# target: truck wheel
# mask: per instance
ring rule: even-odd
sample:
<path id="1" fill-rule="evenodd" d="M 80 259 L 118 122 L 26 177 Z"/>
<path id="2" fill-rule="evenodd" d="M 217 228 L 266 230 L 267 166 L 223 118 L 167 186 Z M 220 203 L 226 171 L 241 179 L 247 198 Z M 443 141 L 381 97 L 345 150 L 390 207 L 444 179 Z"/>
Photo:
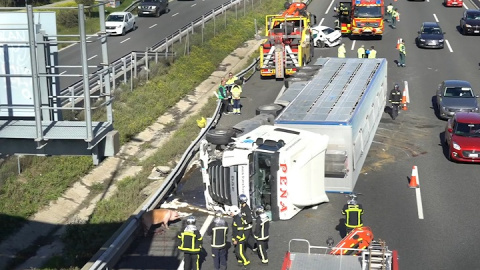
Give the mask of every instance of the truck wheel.
<path id="1" fill-rule="evenodd" d="M 256 110 L 256 115 L 263 114 L 270 114 L 274 116 L 274 117 L 278 116 L 283 109 L 283 106 L 276 104 L 266 104 L 268 105 L 263 105 L 259 106 Z"/>
<path id="2" fill-rule="evenodd" d="M 324 47 L 324 43 L 320 40 L 317 40 L 316 45 L 318 48 L 323 48 Z"/>
<path id="3" fill-rule="evenodd" d="M 235 132 L 233 129 L 229 128 L 220 128 L 216 129 L 211 129 L 207 131 L 206 135 L 206 139 L 209 143 L 217 145 L 227 145 L 230 141 L 233 136 L 234 136 Z"/>

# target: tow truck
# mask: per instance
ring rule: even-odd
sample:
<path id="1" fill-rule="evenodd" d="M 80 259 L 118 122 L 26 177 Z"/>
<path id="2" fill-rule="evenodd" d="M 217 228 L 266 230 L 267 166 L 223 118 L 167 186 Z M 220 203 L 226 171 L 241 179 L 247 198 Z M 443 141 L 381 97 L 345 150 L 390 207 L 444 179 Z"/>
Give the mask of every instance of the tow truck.
<path id="1" fill-rule="evenodd" d="M 294 2 L 290 4 L 286 3 L 286 10 L 281 14 L 271 15 L 267 15 L 265 21 L 266 25 L 265 30 L 265 38 L 259 49 L 260 58 L 259 65 L 260 73 L 261 77 L 271 77 L 275 76 L 276 79 L 284 79 L 286 76 L 294 74 L 298 69 L 304 66 L 312 60 L 314 51 L 313 40 L 311 36 L 311 28 L 312 24 L 316 24 L 316 16 L 307 12 L 307 5 L 302 2 Z"/>

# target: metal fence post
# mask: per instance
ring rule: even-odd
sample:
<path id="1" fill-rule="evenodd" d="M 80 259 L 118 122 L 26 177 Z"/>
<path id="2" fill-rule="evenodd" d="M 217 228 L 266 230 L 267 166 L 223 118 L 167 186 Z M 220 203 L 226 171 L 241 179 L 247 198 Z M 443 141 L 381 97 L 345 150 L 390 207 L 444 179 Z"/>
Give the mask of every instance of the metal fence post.
<path id="1" fill-rule="evenodd" d="M 116 84 L 116 70 L 115 66 L 112 66 L 112 90 L 115 90 Z"/>
<path id="2" fill-rule="evenodd" d="M 214 38 L 216 35 L 216 15 L 214 10 L 212 10 L 213 17 L 213 21 L 214 25 L 213 27 L 214 29 L 213 28 L 214 32 Z"/>
<path id="3" fill-rule="evenodd" d="M 155 51 L 155 63 L 158 64 L 158 51 Z"/>
<path id="4" fill-rule="evenodd" d="M 206 16 L 202 15 L 202 27 L 201 25 L 202 33 L 202 45 L 204 42 L 204 35 L 205 21 L 205 17 Z"/>
<path id="5" fill-rule="evenodd" d="M 130 64 L 134 66 L 134 78 L 137 78 L 137 55 L 135 51 L 133 54 L 134 58 L 134 62 Z"/>
<path id="6" fill-rule="evenodd" d="M 243 11 L 244 15 L 243 13 L 244 18 L 246 15 L 246 0 L 243 1 L 244 5 Z"/>
<path id="7" fill-rule="evenodd" d="M 74 88 L 73 86 L 69 86 L 70 94 L 71 96 L 70 100 L 72 113 L 74 111 L 75 103 L 75 97 L 74 97 L 75 95 Z"/>
<path id="8" fill-rule="evenodd" d="M 124 58 L 126 57 L 122 58 L 123 65 L 124 77 L 124 84 L 128 83 L 127 82 L 127 69 L 126 62 L 126 58 Z"/>
<path id="9" fill-rule="evenodd" d="M 178 30 L 179 34 L 179 41 L 181 44 L 182 40 L 182 33 L 181 29 Z M 172 45 L 173 47 L 173 44 Z"/>
<path id="10" fill-rule="evenodd" d="M 169 43 L 168 38 L 164 39 L 166 40 L 165 45 L 166 43 L 166 52 L 165 57 L 167 60 L 167 55 L 169 51 Z"/>
<path id="11" fill-rule="evenodd" d="M 103 76 L 104 78 L 103 73 L 99 73 L 99 83 L 98 81 L 100 95 L 104 94 L 105 93 L 103 87 L 104 85 Z"/>
<path id="12" fill-rule="evenodd" d="M 146 50 L 145 55 L 145 59 L 146 75 L 146 81 L 150 80 L 149 79 L 149 57 L 148 53 L 149 49 L 147 47 Z"/>
<path id="13" fill-rule="evenodd" d="M 227 14 L 226 9 L 223 10 L 224 16 L 224 17 L 225 23 L 224 21 L 225 25 L 225 29 L 227 26 Z"/>

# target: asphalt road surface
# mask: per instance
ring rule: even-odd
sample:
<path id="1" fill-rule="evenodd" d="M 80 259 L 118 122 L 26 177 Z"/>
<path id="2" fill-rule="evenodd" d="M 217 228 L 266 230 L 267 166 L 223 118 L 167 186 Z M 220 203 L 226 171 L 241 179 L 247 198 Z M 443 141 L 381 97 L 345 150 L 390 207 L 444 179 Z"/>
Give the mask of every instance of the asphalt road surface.
<path id="1" fill-rule="evenodd" d="M 388 27 L 382 40 L 352 40 L 344 38 L 347 50 L 347 57 L 356 57 L 356 49 L 363 44 L 367 47 L 375 46 L 377 57 L 388 59 L 389 86 L 407 81 L 409 86 L 410 100 L 407 111 L 401 111 L 399 116 L 394 122 L 387 113 L 382 119 L 367 158 L 363 171 L 356 184 L 355 191 L 364 194 L 358 199 L 365 209 L 364 224 L 371 227 L 376 239 L 384 239 L 390 248 L 398 250 L 400 258 L 399 264 L 401 270 L 432 269 L 480 269 L 476 254 L 480 254 L 480 248 L 477 244 L 480 234 L 476 227 L 480 222 L 480 216 L 476 210 L 480 188 L 479 165 L 453 163 L 447 160 L 442 142 L 446 122 L 436 118 L 432 105 L 432 99 L 440 81 L 448 79 L 470 80 L 476 93 L 480 95 L 480 78 L 478 46 L 480 36 L 462 36 L 456 28 L 465 8 L 446 8 L 438 1 L 411 2 L 407 1 L 391 1 L 399 10 L 401 19 L 395 30 Z M 290 238 L 307 238 L 312 245 L 324 245 L 328 236 L 332 236 L 336 243 L 341 239 L 341 209 L 347 198 L 342 194 L 329 194 L 330 202 L 303 211 L 289 221 L 278 221 L 271 224 L 269 266 L 258 266 L 260 260 L 250 253 L 252 264 L 251 269 L 280 269 Z M 180 221 L 167 234 L 138 239 L 118 265 L 116 269 L 176 269 L 178 252 L 166 249 L 175 247 L 173 235 L 183 228 Z M 281 87 L 281 83 L 273 80 L 260 80 L 256 74 L 244 87 L 244 107 L 242 118 L 253 117 L 256 106 L 273 101 Z M 427 21 L 437 21 L 446 33 L 446 47 L 440 50 L 420 49 L 415 46 L 415 39 L 421 23 Z M 200 172 L 196 170 L 190 173 L 183 181 L 175 197 L 201 209 L 203 208 Z M 313 1 L 309 8 L 323 25 L 333 26 L 333 5 L 328 1 Z M 407 68 L 397 68 L 395 62 L 399 56 L 395 48 L 398 37 L 406 40 Z M 414 165 L 418 166 L 420 190 L 408 189 L 408 178 Z M 209 245 L 210 237 L 205 237 L 206 259 L 201 269 L 213 269 Z M 315 56 L 336 57 L 337 48 L 315 49 Z M 240 116 L 223 116 L 220 125 L 229 125 L 240 120 Z M 229 269 L 238 269 L 231 249 L 229 255 Z M 206 216 L 200 210 L 188 209 L 199 216 L 199 228 Z M 464 4 L 469 8 L 476 8 L 467 0 Z"/>
<path id="2" fill-rule="evenodd" d="M 170 1 L 169 5 L 170 11 L 158 17 L 137 17 L 136 20 L 137 29 L 128 33 L 124 36 L 110 36 L 107 38 L 108 48 L 108 56 L 110 62 L 114 61 L 133 51 L 143 51 L 152 46 L 199 17 L 224 3 L 222 0 L 198 0 L 194 1 Z M 62 50 L 59 54 L 59 65 L 64 66 L 81 66 L 81 53 L 79 43 Z M 97 66 L 102 62 L 101 45 L 100 40 L 87 44 L 87 57 L 89 66 Z M 59 74 L 66 76 L 61 76 L 60 88 L 63 89 L 81 80 L 81 77 L 67 77 L 68 74 L 81 74 L 81 68 L 59 68 Z M 89 68 L 89 73 L 93 72 L 99 68 Z"/>

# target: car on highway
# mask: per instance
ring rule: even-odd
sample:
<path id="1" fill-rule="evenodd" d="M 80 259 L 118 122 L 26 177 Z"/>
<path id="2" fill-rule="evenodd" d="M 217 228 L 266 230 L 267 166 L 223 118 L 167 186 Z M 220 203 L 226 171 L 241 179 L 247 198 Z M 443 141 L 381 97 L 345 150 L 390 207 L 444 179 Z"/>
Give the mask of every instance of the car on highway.
<path id="1" fill-rule="evenodd" d="M 421 48 L 436 48 L 440 49 L 444 48 L 444 36 L 445 32 L 443 32 L 441 28 L 437 22 L 423 22 L 420 31 L 418 31 L 418 36 L 416 39 L 416 45 Z"/>
<path id="2" fill-rule="evenodd" d="M 474 92 L 471 85 L 468 81 L 458 80 L 444 80 L 439 86 L 437 90 L 436 97 L 436 102 L 438 113 L 439 118 L 443 119 L 447 119 L 454 116 L 458 112 L 477 112 L 479 111 L 477 100 L 478 96 Z"/>
<path id="3" fill-rule="evenodd" d="M 448 158 L 453 161 L 464 162 L 473 162 L 480 163 L 480 113 L 463 112 L 459 112 L 452 118 L 448 120 L 445 131 L 445 142 L 448 149 Z"/>
<path id="4" fill-rule="evenodd" d="M 139 3 L 138 8 L 138 15 L 139 17 L 144 16 L 153 16 L 158 17 L 162 14 L 166 13 L 169 11 L 168 4 L 168 0 L 143 0 Z"/>
<path id="5" fill-rule="evenodd" d="M 463 0 L 444 0 L 444 6 L 449 7 L 453 7 L 451 6 L 458 7 L 462 7 L 463 5 Z"/>
<path id="6" fill-rule="evenodd" d="M 468 34 L 480 34 L 480 10 L 476 10 L 468 9 L 463 12 L 463 16 L 460 21 L 460 27 L 461 33 L 465 35 Z"/>
<path id="7" fill-rule="evenodd" d="M 114 12 L 109 15 L 108 16 L 105 23 L 107 33 L 113 35 L 125 35 L 128 31 L 135 30 L 136 25 L 135 18 L 132 13 L 128 12 Z"/>
<path id="8" fill-rule="evenodd" d="M 334 47 L 340 45 L 340 44 L 342 40 L 342 36 L 341 31 L 333 29 L 333 28 L 326 26 L 322 25 L 318 25 L 311 28 L 314 45 L 316 47 L 321 47 L 319 48 L 328 47 Z"/>

